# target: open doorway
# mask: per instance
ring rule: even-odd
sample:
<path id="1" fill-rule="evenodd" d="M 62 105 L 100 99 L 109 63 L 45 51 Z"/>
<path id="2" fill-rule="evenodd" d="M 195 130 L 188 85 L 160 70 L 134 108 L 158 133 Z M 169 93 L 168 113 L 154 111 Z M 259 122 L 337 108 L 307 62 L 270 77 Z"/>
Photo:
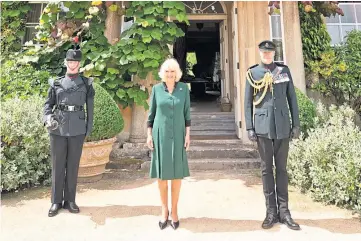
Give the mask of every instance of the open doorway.
<path id="1" fill-rule="evenodd" d="M 177 24 L 185 32 L 185 36 L 176 40 L 175 44 L 173 46 L 173 55 L 178 61 L 183 72 L 182 82 L 188 83 L 191 91 L 191 99 L 193 110 L 202 112 L 207 111 L 215 112 L 220 111 L 219 104 L 223 89 L 222 78 L 222 59 L 220 45 L 220 32 L 221 20 L 191 20 L 189 26 L 182 24 Z"/>

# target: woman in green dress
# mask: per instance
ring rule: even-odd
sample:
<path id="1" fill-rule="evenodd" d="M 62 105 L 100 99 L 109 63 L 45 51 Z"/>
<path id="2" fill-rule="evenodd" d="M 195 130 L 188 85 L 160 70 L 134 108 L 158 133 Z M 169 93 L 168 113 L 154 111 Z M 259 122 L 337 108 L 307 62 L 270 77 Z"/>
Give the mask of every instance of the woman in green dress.
<path id="1" fill-rule="evenodd" d="M 186 151 L 188 150 L 190 143 L 190 127 L 191 123 L 190 114 L 190 93 L 187 85 L 179 81 L 182 75 L 178 62 L 174 59 L 167 59 L 162 65 L 160 69 L 159 75 L 163 82 L 153 86 L 150 101 L 150 108 L 148 118 L 148 132 L 147 145 L 152 151 L 152 155 L 150 171 L 150 178 L 158 178 L 158 184 L 162 205 L 162 220 L 159 221 L 159 226 L 162 230 L 167 226 L 169 215 L 171 215 L 171 225 L 173 229 L 177 229 L 179 225 L 178 212 L 178 204 L 181 182 L 184 177 L 190 176 Z M 171 213 L 168 207 L 168 180 L 171 180 Z"/>

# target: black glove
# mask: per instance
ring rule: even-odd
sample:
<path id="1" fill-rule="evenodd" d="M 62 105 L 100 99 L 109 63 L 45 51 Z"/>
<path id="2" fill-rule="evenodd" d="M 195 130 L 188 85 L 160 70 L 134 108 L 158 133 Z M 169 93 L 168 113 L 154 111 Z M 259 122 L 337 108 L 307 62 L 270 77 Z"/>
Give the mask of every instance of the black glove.
<path id="1" fill-rule="evenodd" d="M 298 127 L 293 127 L 291 131 L 291 138 L 294 139 L 298 139 L 300 135 L 300 128 Z"/>
<path id="2" fill-rule="evenodd" d="M 248 139 L 253 142 L 257 141 L 257 136 L 254 130 L 253 129 L 249 129 L 251 130 L 248 130 Z"/>

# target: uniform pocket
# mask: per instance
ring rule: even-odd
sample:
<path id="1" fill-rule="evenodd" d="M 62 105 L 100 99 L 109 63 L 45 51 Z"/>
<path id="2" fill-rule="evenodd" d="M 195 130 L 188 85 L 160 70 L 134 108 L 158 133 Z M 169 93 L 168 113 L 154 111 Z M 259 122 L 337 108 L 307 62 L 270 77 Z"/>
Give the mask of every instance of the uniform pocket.
<path id="1" fill-rule="evenodd" d="M 266 109 L 256 109 L 254 117 L 255 128 L 255 132 L 258 134 L 267 134 L 268 132 L 268 123 L 269 125 L 268 116 L 268 110 Z"/>

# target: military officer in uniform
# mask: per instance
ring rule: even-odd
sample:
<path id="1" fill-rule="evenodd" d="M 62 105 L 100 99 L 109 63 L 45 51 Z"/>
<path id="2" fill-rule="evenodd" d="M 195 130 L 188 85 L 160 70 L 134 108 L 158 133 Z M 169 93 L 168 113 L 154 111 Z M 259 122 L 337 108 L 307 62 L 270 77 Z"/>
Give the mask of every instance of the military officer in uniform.
<path id="1" fill-rule="evenodd" d="M 91 134 L 93 123 L 94 100 L 95 92 L 92 83 L 92 79 L 83 77 L 79 73 L 80 62 L 82 57 L 81 51 L 71 49 L 67 51 L 65 64 L 67 68 L 66 75 L 58 78 L 49 80 L 49 84 L 48 95 L 44 107 L 44 124 L 48 129 L 50 136 L 50 140 L 52 164 L 52 185 L 51 200 L 52 204 L 48 213 L 49 218 L 55 216 L 61 208 L 67 209 L 72 213 L 77 213 L 80 211 L 75 201 L 78 171 L 81 154 L 85 137 Z"/>
<path id="2" fill-rule="evenodd" d="M 292 219 L 288 206 L 288 178 L 286 169 L 290 138 L 298 138 L 300 127 L 298 105 L 294 86 L 289 68 L 285 65 L 274 63 L 275 45 L 272 41 L 266 41 L 259 43 L 259 50 L 261 63 L 250 67 L 247 72 L 247 78 L 245 90 L 245 112 L 246 128 L 248 132 L 248 138 L 252 141 L 257 142 L 258 149 L 261 159 L 263 190 L 265 198 L 267 211 L 265 219 L 262 224 L 263 229 L 270 228 L 279 221 L 294 230 L 299 230 L 300 226 Z M 273 171 L 273 160 L 276 168 L 276 189 Z M 291 114 L 292 124 L 290 123 L 289 113 Z"/>

